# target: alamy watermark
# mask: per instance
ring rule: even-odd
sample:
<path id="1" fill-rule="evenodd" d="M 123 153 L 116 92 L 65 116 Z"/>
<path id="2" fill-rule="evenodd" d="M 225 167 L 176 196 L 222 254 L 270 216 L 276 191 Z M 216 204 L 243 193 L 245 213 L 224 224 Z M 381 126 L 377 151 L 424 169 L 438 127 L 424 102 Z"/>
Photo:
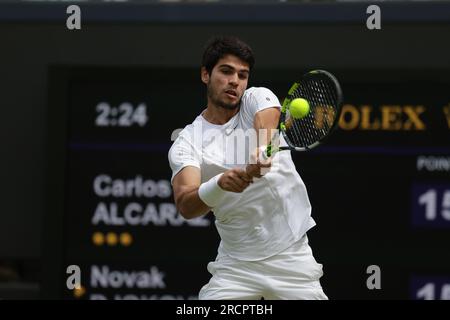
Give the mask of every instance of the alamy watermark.
<path id="1" fill-rule="evenodd" d="M 380 289 L 381 289 L 381 270 L 379 266 L 377 265 L 371 265 L 367 267 L 366 272 L 366 273 L 371 275 L 366 279 L 366 285 L 369 290 Z"/>
<path id="2" fill-rule="evenodd" d="M 67 14 L 71 14 L 67 17 L 66 22 L 66 27 L 70 30 L 80 30 L 81 28 L 81 10 L 79 6 L 77 5 L 71 5 L 67 7 L 66 12 Z"/>
<path id="3" fill-rule="evenodd" d="M 381 10 L 379 6 L 377 5 L 369 5 L 366 10 L 366 14 L 370 14 L 367 19 L 366 21 L 366 25 L 369 30 L 380 30 L 381 28 Z"/>
<path id="4" fill-rule="evenodd" d="M 181 130 L 177 129 L 173 131 L 171 137 L 172 141 L 178 140 L 172 146 L 171 152 L 169 154 L 170 160 L 174 163 L 180 161 L 193 160 L 200 164 L 204 161 L 207 163 L 214 163 L 219 162 L 228 166 L 237 165 L 256 164 L 261 158 L 261 154 L 266 148 L 269 143 L 274 151 L 280 143 L 280 134 L 278 129 L 258 129 L 250 128 L 246 130 L 239 128 L 234 129 L 230 131 L 226 130 L 212 128 L 204 129 L 203 123 L 198 121 L 193 123 L 191 130 L 184 132 L 180 135 Z M 272 164 L 276 164 L 277 158 L 273 157 Z"/>
<path id="5" fill-rule="evenodd" d="M 66 286 L 69 290 L 80 289 L 81 289 L 81 270 L 79 266 L 77 265 L 69 265 L 66 269 L 66 274 L 68 274 L 68 276 L 66 282 Z"/>

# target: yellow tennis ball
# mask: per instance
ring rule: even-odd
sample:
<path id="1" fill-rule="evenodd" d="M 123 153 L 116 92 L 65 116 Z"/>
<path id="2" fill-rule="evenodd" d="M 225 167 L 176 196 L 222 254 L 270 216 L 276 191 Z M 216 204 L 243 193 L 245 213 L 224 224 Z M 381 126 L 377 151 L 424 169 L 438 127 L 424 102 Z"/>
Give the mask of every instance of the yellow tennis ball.
<path id="1" fill-rule="evenodd" d="M 289 106 L 289 111 L 290 113 L 294 119 L 300 119 L 304 117 L 309 113 L 310 109 L 310 107 L 308 101 L 302 98 L 297 98 L 293 100 L 292 100 Z"/>

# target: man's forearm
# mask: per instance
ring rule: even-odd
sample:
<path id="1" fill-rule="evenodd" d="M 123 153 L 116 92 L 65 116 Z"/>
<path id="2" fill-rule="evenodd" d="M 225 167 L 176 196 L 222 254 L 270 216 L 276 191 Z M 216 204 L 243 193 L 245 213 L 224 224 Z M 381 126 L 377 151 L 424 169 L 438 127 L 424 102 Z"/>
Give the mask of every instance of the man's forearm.
<path id="1" fill-rule="evenodd" d="M 195 218 L 203 215 L 207 213 L 211 210 L 200 198 L 198 194 L 198 187 L 192 187 L 194 188 L 184 191 L 177 203 L 177 207 L 181 214 L 184 218 L 189 219 Z"/>

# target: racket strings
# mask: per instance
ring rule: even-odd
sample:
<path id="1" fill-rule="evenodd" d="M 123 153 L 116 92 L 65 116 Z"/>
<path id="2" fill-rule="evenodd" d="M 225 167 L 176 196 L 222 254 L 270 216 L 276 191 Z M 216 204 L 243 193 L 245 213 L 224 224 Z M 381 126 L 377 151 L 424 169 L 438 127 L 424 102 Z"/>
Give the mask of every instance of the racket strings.
<path id="1" fill-rule="evenodd" d="M 311 141 L 315 141 L 315 136 L 314 129 L 312 126 L 312 118 L 314 113 L 310 111 L 306 117 L 300 120 L 295 120 L 295 125 L 293 126 L 293 130 L 297 139 L 297 143 L 304 147 L 305 147 L 311 144 Z M 315 99 L 314 95 L 314 91 L 304 82 L 298 89 L 295 93 L 295 98 L 307 97 L 311 97 L 310 100 Z"/>
<path id="2" fill-rule="evenodd" d="M 335 111 L 336 105 L 338 100 L 337 93 L 334 86 L 327 85 L 327 83 L 323 81 L 323 88 L 326 93 L 324 94 L 325 100 L 325 105 L 324 107 L 326 111 L 324 117 L 326 121 L 323 122 L 326 127 L 324 134 L 328 133 L 331 129 L 333 123 L 336 116 L 336 109 Z"/>
<path id="3" fill-rule="evenodd" d="M 292 118 L 293 120 L 293 124 L 291 128 L 290 132 L 292 135 L 292 139 L 295 145 L 302 146 L 307 146 L 308 144 L 308 140 L 311 139 L 309 130 L 310 129 L 305 126 L 306 122 L 302 122 Z M 293 94 L 294 98 L 298 98 L 301 97 L 300 93 L 304 91 L 305 91 L 306 88 L 301 84 L 299 88 Z M 309 115 L 308 113 L 307 118 Z"/>
<path id="4" fill-rule="evenodd" d="M 294 118 L 293 122 L 292 131 L 294 137 L 293 138 L 294 142 L 295 140 L 295 144 L 298 144 L 302 146 L 306 145 L 307 142 L 305 138 L 301 133 L 299 130 L 299 129 L 304 126 L 296 120 Z M 299 92 L 303 91 L 304 88 L 300 88 L 295 91 L 294 96 L 295 98 L 299 98 Z M 306 135 L 308 134 L 307 130 L 305 130 L 304 134 Z"/>
<path id="5" fill-rule="evenodd" d="M 316 135 L 314 131 L 314 129 L 312 125 L 312 118 L 314 114 L 310 108 L 310 111 L 307 116 L 303 119 L 297 121 L 298 125 L 296 129 L 297 132 L 298 130 L 298 135 L 301 135 L 303 132 L 305 136 L 305 139 L 303 139 L 304 146 L 308 146 L 310 143 L 316 139 Z M 312 100 L 313 101 L 317 98 L 315 95 L 315 90 L 310 90 L 313 89 L 317 89 L 315 88 L 310 88 L 305 83 L 302 87 L 305 96 L 307 96 L 311 97 L 308 101 Z M 302 92 L 297 93 L 300 95 L 301 93 Z M 305 121 L 300 121 L 303 120 Z M 311 104 L 310 107 L 311 108 Z"/>
<path id="6" fill-rule="evenodd" d="M 304 118 L 299 120 L 295 120 L 295 125 L 292 127 L 296 137 L 300 137 L 300 139 L 297 138 L 297 142 L 303 147 L 305 147 L 318 140 L 318 136 L 314 126 L 314 122 L 315 108 L 319 100 L 317 93 L 319 89 L 316 83 L 312 83 L 308 86 L 307 84 L 302 85 L 296 93 L 295 93 L 297 98 L 302 97 L 309 101 L 310 105 L 310 111 L 308 115 Z"/>
<path id="7" fill-rule="evenodd" d="M 305 98 L 309 103 L 310 107 L 310 111 L 303 119 L 292 119 L 292 124 L 286 132 L 293 145 L 305 148 L 324 138 L 331 130 L 337 114 L 336 110 L 338 101 L 338 94 L 334 84 L 328 78 L 318 78 L 316 77 L 302 82 L 297 89 L 292 95 L 293 98 Z"/>

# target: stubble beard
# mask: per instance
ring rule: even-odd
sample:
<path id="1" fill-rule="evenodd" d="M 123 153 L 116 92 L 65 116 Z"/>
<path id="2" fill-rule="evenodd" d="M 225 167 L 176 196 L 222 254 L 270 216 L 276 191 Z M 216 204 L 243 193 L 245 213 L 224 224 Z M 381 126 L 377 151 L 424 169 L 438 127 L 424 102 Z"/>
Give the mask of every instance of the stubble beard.
<path id="1" fill-rule="evenodd" d="M 210 83 L 208 83 L 207 88 L 207 93 L 208 97 L 214 105 L 218 106 L 219 107 L 230 110 L 233 110 L 239 107 L 241 98 L 237 103 L 233 104 L 231 103 L 226 103 L 220 99 L 217 93 L 211 88 Z"/>

